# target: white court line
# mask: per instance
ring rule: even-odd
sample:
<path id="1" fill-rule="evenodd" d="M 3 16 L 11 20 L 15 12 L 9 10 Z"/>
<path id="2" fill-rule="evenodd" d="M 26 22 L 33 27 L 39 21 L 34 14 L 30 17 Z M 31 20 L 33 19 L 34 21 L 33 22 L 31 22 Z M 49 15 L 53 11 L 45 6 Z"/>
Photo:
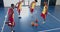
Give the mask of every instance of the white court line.
<path id="1" fill-rule="evenodd" d="M 50 31 L 59 30 L 60 30 L 60 28 L 56 28 L 47 30 L 39 31 L 38 32 Z M 60 22 L 60 20 L 48 12 L 48 14 L 58 21 Z"/>
<path id="2" fill-rule="evenodd" d="M 60 19 L 59 19 L 51 14 L 51 13 L 48 12 L 48 14 L 58 21 L 60 22 Z"/>
<path id="3" fill-rule="evenodd" d="M 60 30 L 60 28 L 56 28 L 47 30 L 39 31 L 37 32 L 46 32 L 44 31 L 48 32 L 49 31 Z"/>
<path id="4" fill-rule="evenodd" d="M 59 19 L 50 13 L 48 11 L 48 14 L 58 21 L 60 22 L 60 19 Z M 42 9 L 42 8 L 41 7 L 41 9 Z"/>
<path id="5" fill-rule="evenodd" d="M 7 17 L 8 12 L 5 17 L 5 18 L 2 28 L 1 32 L 3 32 L 5 25 L 6 20 L 8 16 Z"/>
<path id="6" fill-rule="evenodd" d="M 54 28 L 56 29 L 51 29 L 42 31 L 38 31 L 38 32 L 42 32 L 47 31 L 59 30 L 60 28 Z M 48 14 L 58 21 L 60 22 L 60 19 L 59 19 L 51 14 L 51 13 L 48 12 Z"/>

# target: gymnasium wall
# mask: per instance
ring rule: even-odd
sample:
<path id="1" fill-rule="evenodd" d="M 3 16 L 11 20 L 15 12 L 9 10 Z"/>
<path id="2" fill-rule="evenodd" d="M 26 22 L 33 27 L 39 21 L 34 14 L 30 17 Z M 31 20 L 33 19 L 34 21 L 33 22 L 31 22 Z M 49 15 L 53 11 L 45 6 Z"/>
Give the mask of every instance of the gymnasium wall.
<path id="1" fill-rule="evenodd" d="M 56 3 L 56 5 L 60 5 L 60 0 L 57 0 Z"/>
<path id="2" fill-rule="evenodd" d="M 10 6 L 12 3 L 15 4 L 19 1 L 17 0 L 3 0 L 4 2 L 4 7 L 10 7 Z"/>
<path id="3" fill-rule="evenodd" d="M 10 7 L 10 6 L 12 3 L 15 4 L 19 1 L 17 0 L 3 0 L 4 2 L 4 7 Z M 38 2 L 37 1 L 37 6 L 41 5 L 41 0 L 37 0 Z M 60 5 L 60 0 L 56 0 L 56 5 Z M 31 2 L 33 0 L 28 0 Z M 26 3 L 25 4 L 26 6 Z M 29 2 L 29 4 L 30 4 L 30 3 Z"/>
<path id="4" fill-rule="evenodd" d="M 35 6 L 40 6 L 41 4 L 41 0 L 36 0 L 39 2 L 35 3 L 38 5 Z"/>
<path id="5" fill-rule="evenodd" d="M 15 4 L 19 1 L 17 0 L 3 0 L 4 2 L 4 7 L 10 7 L 10 6 L 12 3 Z M 36 2 L 37 6 L 39 6 L 41 2 L 41 0 L 38 0 L 37 4 Z M 27 1 L 29 1 L 27 0 L 25 0 L 25 4 L 23 5 L 28 5 Z M 30 1 L 29 4 L 30 6 L 30 3 L 34 0 L 29 0 Z"/>

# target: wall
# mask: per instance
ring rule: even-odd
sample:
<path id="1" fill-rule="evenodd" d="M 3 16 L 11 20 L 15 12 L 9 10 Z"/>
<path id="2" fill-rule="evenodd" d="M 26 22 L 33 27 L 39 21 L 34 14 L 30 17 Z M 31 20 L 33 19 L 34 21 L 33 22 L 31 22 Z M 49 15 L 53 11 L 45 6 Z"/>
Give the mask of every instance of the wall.
<path id="1" fill-rule="evenodd" d="M 41 0 L 36 0 L 39 2 L 35 3 L 38 5 L 35 6 L 40 6 L 41 4 Z"/>
<path id="2" fill-rule="evenodd" d="M 15 4 L 19 1 L 17 0 L 3 0 L 4 2 L 4 7 L 10 7 L 10 6 L 12 3 Z M 23 5 L 28 5 L 28 0 L 25 0 L 25 2 L 23 2 Z M 40 5 L 41 1 L 42 0 L 38 0 L 37 5 L 38 7 Z M 30 5 L 32 1 L 35 1 L 33 0 L 29 0 L 29 5 Z"/>
<path id="3" fill-rule="evenodd" d="M 4 2 L 4 7 L 10 7 L 10 6 L 13 2 L 15 4 L 19 1 L 17 0 L 3 0 Z"/>
<path id="4" fill-rule="evenodd" d="M 10 7 L 10 5 L 13 3 L 16 4 L 18 2 L 18 0 L 3 0 L 4 1 L 4 7 Z M 37 6 L 41 5 L 41 0 L 38 0 L 38 2 L 37 2 Z M 60 0 L 56 0 L 56 5 L 60 5 Z M 29 2 L 29 6 L 30 4 L 33 0 L 29 0 L 30 2 Z M 27 2 L 25 2 L 25 5 L 28 5 L 28 3 Z M 27 0 L 26 0 L 27 1 Z M 27 4 L 26 3 L 27 3 Z"/>
<path id="5" fill-rule="evenodd" d="M 56 3 L 56 5 L 60 5 L 60 0 L 57 0 Z"/>

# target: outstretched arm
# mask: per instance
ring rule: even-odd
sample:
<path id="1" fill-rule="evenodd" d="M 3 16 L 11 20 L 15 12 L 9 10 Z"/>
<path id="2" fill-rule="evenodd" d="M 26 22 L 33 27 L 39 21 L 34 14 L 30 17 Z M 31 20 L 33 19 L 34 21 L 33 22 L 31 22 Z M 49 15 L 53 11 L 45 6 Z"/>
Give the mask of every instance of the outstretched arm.
<path id="1" fill-rule="evenodd" d="M 18 3 L 16 3 L 15 8 L 17 8 Z"/>

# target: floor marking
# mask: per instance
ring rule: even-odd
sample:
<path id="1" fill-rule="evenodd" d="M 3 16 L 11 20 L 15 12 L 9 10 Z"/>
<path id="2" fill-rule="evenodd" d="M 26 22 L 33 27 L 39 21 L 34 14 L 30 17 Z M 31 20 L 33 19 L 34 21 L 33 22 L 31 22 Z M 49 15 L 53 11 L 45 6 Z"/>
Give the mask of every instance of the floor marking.
<path id="1" fill-rule="evenodd" d="M 43 32 L 47 31 L 48 32 L 49 31 L 60 30 L 60 28 L 56 28 L 47 30 L 39 31 L 37 32 Z M 51 14 L 51 13 L 48 12 L 48 14 L 58 21 L 60 22 L 60 19 L 59 19 Z"/>
<path id="2" fill-rule="evenodd" d="M 49 31 L 60 30 L 60 28 L 56 28 L 47 30 L 39 31 L 37 32 L 46 32 L 44 31 L 48 32 Z"/>
<path id="3" fill-rule="evenodd" d="M 60 19 L 59 19 L 51 14 L 51 13 L 48 12 L 48 14 L 58 21 L 60 22 Z M 42 8 L 41 7 L 41 9 L 42 9 Z"/>
<path id="4" fill-rule="evenodd" d="M 51 14 L 51 13 L 48 12 L 48 14 L 58 21 L 60 22 L 60 19 L 59 19 Z"/>
<path id="5" fill-rule="evenodd" d="M 7 16 L 8 12 L 5 17 L 5 18 L 2 28 L 1 32 L 3 32 L 5 25 L 5 23 L 7 19 L 5 19 L 9 16 Z"/>

